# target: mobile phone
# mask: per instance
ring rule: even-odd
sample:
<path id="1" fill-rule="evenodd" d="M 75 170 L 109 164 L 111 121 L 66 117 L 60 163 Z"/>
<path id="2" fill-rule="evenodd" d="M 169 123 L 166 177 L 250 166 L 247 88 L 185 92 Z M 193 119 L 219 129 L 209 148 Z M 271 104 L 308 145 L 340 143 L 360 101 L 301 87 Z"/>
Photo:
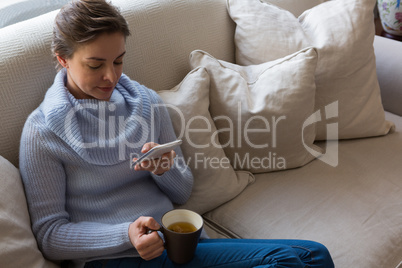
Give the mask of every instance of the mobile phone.
<path id="1" fill-rule="evenodd" d="M 158 145 L 152 148 L 147 152 L 140 156 L 136 161 L 132 161 L 131 166 L 132 168 L 136 165 L 142 162 L 142 161 L 149 160 L 161 157 L 165 153 L 169 152 L 181 144 L 182 144 L 182 140 L 177 140 L 175 141 Z"/>

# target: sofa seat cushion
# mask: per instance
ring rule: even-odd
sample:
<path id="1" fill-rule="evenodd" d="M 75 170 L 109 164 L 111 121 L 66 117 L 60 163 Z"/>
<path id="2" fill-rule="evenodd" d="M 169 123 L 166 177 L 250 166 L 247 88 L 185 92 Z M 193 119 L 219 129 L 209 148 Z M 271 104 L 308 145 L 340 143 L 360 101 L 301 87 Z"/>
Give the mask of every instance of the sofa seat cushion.
<path id="1" fill-rule="evenodd" d="M 208 225 L 220 233 L 225 231 L 232 237 L 273 239 L 280 238 L 316 240 L 327 246 L 333 257 L 336 267 L 363 267 L 368 268 L 395 267 L 401 262 L 402 250 L 402 209 L 402 117 L 387 113 L 387 119 L 396 123 L 397 132 L 381 137 L 340 141 L 339 146 L 339 165 L 335 168 L 317 160 L 297 169 L 255 175 L 256 182 L 249 186 L 235 199 L 204 215 Z"/>

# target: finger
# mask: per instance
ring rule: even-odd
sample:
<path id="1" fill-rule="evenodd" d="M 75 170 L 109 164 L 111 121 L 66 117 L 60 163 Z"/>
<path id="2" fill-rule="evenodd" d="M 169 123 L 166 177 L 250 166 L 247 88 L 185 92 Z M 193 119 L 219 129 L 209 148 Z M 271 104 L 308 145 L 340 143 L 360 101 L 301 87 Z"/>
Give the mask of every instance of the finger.
<path id="1" fill-rule="evenodd" d="M 161 158 L 157 158 L 150 160 L 146 160 L 135 166 L 134 170 L 138 171 L 140 170 L 147 171 L 151 172 L 157 175 L 159 175 L 170 170 L 174 163 L 174 159 L 172 157 L 176 154 L 169 153 L 165 153 Z"/>
<path id="2" fill-rule="evenodd" d="M 162 227 L 160 225 L 154 218 L 150 217 L 147 220 L 145 226 L 146 224 L 147 228 L 154 230 L 158 230 Z"/>
<path id="3" fill-rule="evenodd" d="M 174 159 L 176 156 L 176 154 L 173 150 L 169 152 L 164 154 L 159 158 L 151 159 L 152 163 L 148 163 L 148 165 L 153 164 L 154 167 L 160 166 L 164 166 L 164 169 L 168 168 L 169 170 L 172 165 L 173 165 Z M 169 164 L 171 165 L 166 165 Z"/>
<path id="4" fill-rule="evenodd" d="M 150 149 L 160 144 L 153 142 L 148 142 L 147 144 L 146 142 L 142 148 L 141 152 L 144 153 L 148 152 Z"/>
<path id="5" fill-rule="evenodd" d="M 147 231 L 139 237 L 136 247 L 137 250 L 143 252 L 144 252 L 150 248 L 155 246 L 156 245 L 160 244 L 160 241 L 161 239 L 159 235 L 156 231 L 149 233 L 148 230 L 150 230 L 151 229 L 147 229 Z"/>
<path id="6" fill-rule="evenodd" d="M 145 260 L 151 260 L 160 256 L 161 256 L 164 250 L 164 247 L 162 246 L 155 248 L 142 254 L 140 254 L 141 258 L 143 258 Z"/>
<path id="7" fill-rule="evenodd" d="M 142 163 L 146 162 L 148 161 L 140 161 L 142 162 L 138 163 L 135 165 L 133 167 L 135 171 L 145 170 L 147 170 L 142 167 L 142 166 L 146 166 L 148 164 L 143 165 Z M 134 158 L 133 157 L 132 162 L 134 162 L 139 158 Z"/>
<path id="8" fill-rule="evenodd" d="M 149 230 L 159 230 L 158 225 L 151 224 L 150 223 L 151 227 L 146 227 L 147 231 L 141 235 L 140 236 L 137 242 L 136 247 L 137 251 L 143 253 L 141 254 L 146 254 L 147 252 L 152 251 L 160 247 L 163 247 L 163 242 L 157 231 L 149 232 Z"/>
<path id="9" fill-rule="evenodd" d="M 137 171 L 141 170 L 145 171 L 149 171 L 151 172 L 158 168 L 159 164 L 162 160 L 161 158 L 156 158 L 149 160 L 145 160 L 140 163 L 136 165 L 134 169 Z"/>
<path id="10" fill-rule="evenodd" d="M 155 159 L 148 160 L 141 162 L 141 167 L 143 170 L 152 171 L 156 169 L 160 165 L 163 160 L 162 158 L 153 158 Z"/>
<path id="11" fill-rule="evenodd" d="M 140 216 L 134 223 L 134 225 L 137 231 L 139 237 L 145 234 L 147 234 L 148 229 L 154 230 L 158 230 L 160 227 L 159 223 L 153 218 L 151 217 Z"/>
<path id="12" fill-rule="evenodd" d="M 162 240 L 156 232 L 155 233 L 150 235 L 155 235 L 157 236 L 156 240 L 157 239 L 155 243 L 149 244 L 148 245 L 148 246 L 139 250 L 137 249 L 138 252 L 143 259 L 148 260 L 158 257 L 163 253 L 164 249 L 163 241 Z"/>
<path id="13" fill-rule="evenodd" d="M 140 167 L 146 170 L 147 170 L 153 167 L 154 165 L 153 161 L 154 162 L 158 159 L 154 158 L 156 159 L 149 160 L 145 160 L 140 163 Z"/>
<path id="14" fill-rule="evenodd" d="M 146 170 L 152 172 L 156 171 L 159 167 L 158 166 L 162 164 L 165 171 L 169 170 L 172 165 L 173 165 L 173 161 L 172 161 L 176 156 L 175 150 L 171 150 L 170 152 L 164 154 L 160 157 L 149 160 L 145 160 L 138 164 L 138 167 L 134 169 L 137 170 Z M 159 145 L 156 143 L 151 142 L 145 144 L 142 149 L 145 152 L 149 150 L 153 147 Z M 166 163 L 171 163 L 168 167 Z M 135 158 L 132 160 L 134 161 L 137 159 Z"/>
<path id="15" fill-rule="evenodd" d="M 173 149 L 169 154 L 170 154 L 170 158 L 173 159 L 176 157 L 176 153 Z"/>
<path id="16" fill-rule="evenodd" d="M 153 163 L 154 164 L 148 166 L 148 171 L 149 171 L 157 175 L 160 175 L 170 170 L 173 162 L 173 160 L 168 158 L 159 158 L 157 162 Z"/>
<path id="17" fill-rule="evenodd" d="M 162 240 L 156 232 L 147 235 L 144 236 L 140 239 L 143 240 L 139 242 L 136 248 L 138 253 L 142 258 L 148 260 L 161 255 L 164 249 L 163 242 Z"/>
<path id="18" fill-rule="evenodd" d="M 153 163 L 151 163 L 147 160 L 145 160 L 143 161 L 142 162 L 135 165 L 134 168 L 135 171 L 148 171 L 154 167 L 150 165 Z"/>
<path id="19" fill-rule="evenodd" d="M 166 171 L 170 170 L 174 163 L 174 160 L 176 156 L 176 154 L 172 149 L 172 151 L 163 155 L 161 160 L 159 164 L 159 166 L 162 170 L 166 172 Z"/>

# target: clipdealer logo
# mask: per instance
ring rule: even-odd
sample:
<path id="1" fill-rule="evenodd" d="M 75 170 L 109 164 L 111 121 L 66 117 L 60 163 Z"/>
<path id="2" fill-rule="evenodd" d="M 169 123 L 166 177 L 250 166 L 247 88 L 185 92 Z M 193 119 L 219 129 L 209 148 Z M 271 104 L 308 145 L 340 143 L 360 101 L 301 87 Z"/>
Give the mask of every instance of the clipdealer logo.
<path id="1" fill-rule="evenodd" d="M 155 104 L 152 108 L 151 122 L 147 122 L 142 116 L 134 115 L 127 117 L 120 116 L 113 113 L 116 108 L 113 104 L 90 104 L 74 107 L 67 112 L 64 124 L 65 136 L 69 141 L 79 147 L 87 149 L 95 147 L 118 147 L 120 159 L 125 159 L 126 150 L 142 147 L 150 135 L 153 140 L 153 128 L 155 117 L 155 109 L 172 109 L 177 113 L 176 120 L 176 133 L 179 139 L 182 139 L 195 150 L 210 147 L 225 149 L 226 147 L 241 146 L 243 142 L 248 146 L 259 149 L 277 147 L 278 129 L 286 120 L 286 116 L 272 117 L 270 122 L 266 117 L 254 115 L 243 125 L 234 123 L 232 118 L 220 116 L 212 118 L 213 122 L 219 120 L 227 122 L 228 128 L 213 130 L 212 122 L 203 116 L 197 115 L 187 119 L 183 112 L 177 107 L 171 104 Z M 326 123 L 326 130 L 327 134 L 325 153 L 316 150 L 305 143 L 304 129 L 318 122 L 330 120 L 338 117 L 338 100 L 325 106 L 324 111 L 318 110 L 309 116 L 303 123 L 301 130 L 302 143 L 307 152 L 319 160 L 333 167 L 338 166 L 338 123 Z M 74 117 L 89 110 L 96 113 L 99 117 L 98 130 L 98 139 L 90 142 L 85 142 L 76 138 L 73 125 Z M 286 169 L 286 157 L 270 152 L 265 158 L 248 154 L 235 156 L 236 163 L 243 167 L 248 164 L 255 166 L 272 167 L 272 164 L 277 169 Z M 250 138 L 249 133 L 264 135 L 270 133 L 270 141 L 266 140 L 261 144 L 253 142 Z M 229 162 L 228 158 L 223 159 L 211 159 L 205 156 L 205 162 L 211 162 L 211 166 L 216 164 L 219 160 L 219 167 L 227 166 Z M 204 144 L 199 143 L 192 133 L 199 133 L 210 134 L 210 139 Z M 126 134 L 128 130 L 133 131 L 134 124 L 139 132 L 138 140 L 128 140 Z M 219 143 L 218 134 L 226 133 L 231 138 L 223 144 Z M 241 117 L 242 111 L 239 103 L 237 114 L 237 122 L 242 122 Z M 260 121 L 259 128 L 251 128 L 251 121 Z M 201 157 L 198 153 L 196 158 L 192 159 L 199 165 Z M 237 136 L 237 142 L 234 141 Z M 237 135 L 234 135 L 235 130 Z"/>
<path id="2" fill-rule="evenodd" d="M 313 149 L 304 143 L 304 136 L 302 139 L 305 149 L 319 160 L 333 167 L 338 166 L 339 159 L 338 155 L 339 149 L 339 145 L 338 138 L 339 140 L 338 129 L 338 122 L 334 123 L 330 123 L 326 124 L 326 148 L 324 154 Z M 338 106 L 338 100 L 332 103 L 325 106 L 325 120 L 329 120 L 333 118 L 337 118 L 339 109 Z M 307 118 L 303 125 L 303 129 L 312 124 L 322 121 L 321 111 L 317 110 L 316 112 Z"/>

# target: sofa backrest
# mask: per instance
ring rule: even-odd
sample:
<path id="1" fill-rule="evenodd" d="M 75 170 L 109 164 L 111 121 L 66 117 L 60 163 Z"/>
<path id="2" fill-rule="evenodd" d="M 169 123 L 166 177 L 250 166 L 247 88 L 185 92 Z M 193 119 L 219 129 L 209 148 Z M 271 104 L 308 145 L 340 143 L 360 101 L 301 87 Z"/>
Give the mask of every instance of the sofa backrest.
<path id="1" fill-rule="evenodd" d="M 112 0 L 112 3 L 119 7 L 127 20 L 132 34 L 127 40 L 124 71 L 128 76 L 154 90 L 164 90 L 172 88 L 182 80 L 190 69 L 188 59 L 190 52 L 197 49 L 205 50 L 215 57 L 226 61 L 233 62 L 235 57 L 234 36 L 235 25 L 228 15 L 226 8 L 226 0 L 140 0 L 136 1 L 126 0 Z M 46 91 L 52 83 L 56 72 L 50 53 L 51 36 L 54 18 L 58 10 L 21 22 L 0 29 L 0 154 L 18 167 L 18 161 L 19 141 L 23 126 L 27 117 L 41 102 Z M 292 12 L 297 16 L 305 10 L 326 0 L 269 0 L 273 3 Z"/>
<path id="2" fill-rule="evenodd" d="M 113 0 L 112 3 L 119 7 L 127 20 L 132 34 L 127 40 L 124 71 L 128 76 L 154 90 L 164 90 L 172 88 L 182 80 L 190 69 L 188 59 L 190 52 L 196 49 L 201 49 L 207 51 L 218 58 L 234 62 L 234 33 L 235 25 L 226 12 L 226 0 L 153 0 L 139 1 Z M 50 53 L 51 36 L 54 17 L 58 11 L 54 11 L 35 18 L 0 29 L 0 154 L 18 167 L 19 141 L 24 122 L 29 114 L 40 104 L 46 91 L 52 83 L 56 72 Z"/>

